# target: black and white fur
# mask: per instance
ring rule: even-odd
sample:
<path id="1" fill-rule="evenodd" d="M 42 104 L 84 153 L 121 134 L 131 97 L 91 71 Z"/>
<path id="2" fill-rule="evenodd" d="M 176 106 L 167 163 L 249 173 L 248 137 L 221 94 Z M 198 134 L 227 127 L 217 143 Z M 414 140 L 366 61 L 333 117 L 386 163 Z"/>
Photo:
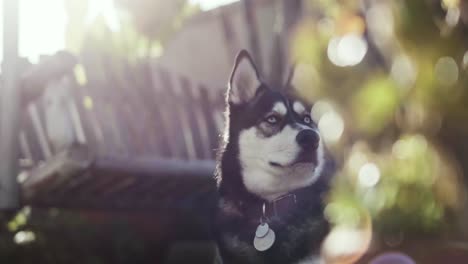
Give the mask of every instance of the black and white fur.
<path id="1" fill-rule="evenodd" d="M 311 259 L 318 259 L 321 243 L 329 231 L 329 225 L 324 216 L 323 196 L 328 189 L 328 184 L 333 171 L 333 163 L 327 154 L 316 125 L 310 117 L 311 106 L 295 93 L 294 88 L 295 77 L 293 72 L 284 87 L 269 86 L 262 80 L 248 52 L 242 50 L 238 55 L 229 81 L 227 95 L 226 124 L 223 143 L 218 158 L 217 178 L 218 182 L 219 200 L 216 218 L 216 235 L 220 253 L 223 263 L 315 263 Z M 260 252 L 253 247 L 253 238 L 262 213 L 262 205 L 288 194 L 295 194 L 298 201 L 270 220 L 269 224 L 276 234 L 276 241 L 270 249 Z"/>

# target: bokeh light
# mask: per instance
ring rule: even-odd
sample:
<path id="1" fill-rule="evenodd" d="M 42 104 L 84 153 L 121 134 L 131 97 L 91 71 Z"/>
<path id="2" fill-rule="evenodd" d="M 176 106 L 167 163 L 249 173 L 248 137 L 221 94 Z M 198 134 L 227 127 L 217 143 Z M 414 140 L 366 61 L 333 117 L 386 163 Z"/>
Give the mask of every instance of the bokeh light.
<path id="1" fill-rule="evenodd" d="M 14 237 L 14 242 L 17 244 L 21 245 L 30 243 L 35 241 L 36 237 L 34 232 L 25 230 L 24 230 L 16 233 Z"/>
<path id="2" fill-rule="evenodd" d="M 369 264 L 416 264 L 416 263 L 413 259 L 406 255 L 402 253 L 399 253 L 393 252 L 391 253 L 386 253 L 379 256 L 378 256 L 372 260 L 371 260 Z"/>
<path id="3" fill-rule="evenodd" d="M 392 39 L 394 31 L 394 20 L 391 8 L 385 1 L 381 1 L 371 6 L 366 13 L 366 19 L 370 34 L 376 40 L 378 45 L 383 45 Z"/>
<path id="4" fill-rule="evenodd" d="M 354 33 L 350 33 L 340 37 L 335 37 L 330 40 L 327 51 L 328 57 L 332 63 L 338 66 L 342 67 L 349 66 L 353 66 L 359 64 L 363 59 L 367 52 L 368 46 L 366 40 L 360 35 Z"/>
<path id="5" fill-rule="evenodd" d="M 463 56 L 462 63 L 464 69 L 466 69 L 468 66 L 468 51 L 466 51 Z"/>
<path id="6" fill-rule="evenodd" d="M 202 10 L 207 11 L 216 8 L 220 6 L 229 4 L 235 2 L 240 1 L 238 0 L 189 0 L 189 3 L 193 5 L 199 5 Z"/>
<path id="7" fill-rule="evenodd" d="M 342 135 L 344 130 L 344 122 L 342 118 L 337 112 L 333 111 L 330 111 L 322 115 L 318 123 L 318 127 L 322 136 L 323 136 L 326 142 L 330 143 L 334 143 L 338 141 Z"/>
<path id="8" fill-rule="evenodd" d="M 358 150 L 360 144 L 356 143 L 353 147 L 351 152 L 348 157 L 348 166 L 350 170 L 350 173 L 358 173 L 360 169 L 363 166 L 367 163 L 368 159 L 366 155 L 360 150 Z"/>
<path id="9" fill-rule="evenodd" d="M 436 79 L 441 85 L 446 86 L 451 86 L 455 84 L 457 82 L 459 73 L 458 66 L 455 60 L 451 57 L 442 57 L 436 63 L 434 68 L 434 72 Z"/>
<path id="10" fill-rule="evenodd" d="M 313 120 L 317 123 L 318 123 L 321 117 L 326 113 L 334 111 L 334 107 L 331 102 L 323 99 L 322 100 L 318 100 L 313 106 L 312 110 L 311 111 L 311 116 Z"/>
<path id="11" fill-rule="evenodd" d="M 417 71 L 414 64 L 409 57 L 404 55 L 399 55 L 401 56 L 396 57 L 392 64 L 391 71 L 391 75 L 394 80 L 403 88 L 407 88 L 411 87 L 415 83 L 417 75 Z"/>
<path id="12" fill-rule="evenodd" d="M 364 187 L 372 187 L 376 185 L 379 182 L 380 178 L 380 171 L 377 165 L 373 163 L 365 163 L 367 164 L 363 165 L 359 171 L 359 175 L 358 176 L 360 185 Z"/>

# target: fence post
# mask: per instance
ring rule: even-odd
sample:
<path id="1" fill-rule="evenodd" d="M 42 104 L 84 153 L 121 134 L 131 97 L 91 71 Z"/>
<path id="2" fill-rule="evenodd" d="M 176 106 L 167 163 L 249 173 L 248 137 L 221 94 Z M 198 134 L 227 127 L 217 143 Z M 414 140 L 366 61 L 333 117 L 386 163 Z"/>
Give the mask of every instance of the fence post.
<path id="1" fill-rule="evenodd" d="M 3 40 L 3 63 L 2 67 L 3 85 L 0 90 L 0 210 L 19 208 L 19 186 L 17 182 L 18 166 L 18 154 L 19 148 L 18 144 L 19 120 L 20 115 L 19 109 L 18 62 L 18 15 L 19 9 L 17 0 L 3 0 L 3 23 L 4 27 Z"/>

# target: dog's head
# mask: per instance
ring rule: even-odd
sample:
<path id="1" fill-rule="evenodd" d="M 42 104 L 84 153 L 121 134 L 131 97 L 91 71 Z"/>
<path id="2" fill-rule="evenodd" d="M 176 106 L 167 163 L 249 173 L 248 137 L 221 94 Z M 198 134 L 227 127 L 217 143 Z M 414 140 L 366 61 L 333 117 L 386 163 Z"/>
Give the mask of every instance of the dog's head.
<path id="1" fill-rule="evenodd" d="M 302 99 L 295 93 L 293 85 L 295 76 L 293 70 L 284 87 L 272 87 L 265 83 L 260 76 L 250 55 L 245 51 L 241 51 L 237 57 L 229 81 L 227 96 L 226 127 L 224 136 L 225 144 L 223 155 L 221 160 L 222 182 L 227 180 L 244 188 L 249 192 L 264 199 L 271 200 L 296 189 L 311 185 L 320 175 L 324 165 L 324 147 L 317 127 L 310 115 L 311 105 Z M 232 176 L 236 179 L 225 179 Z"/>

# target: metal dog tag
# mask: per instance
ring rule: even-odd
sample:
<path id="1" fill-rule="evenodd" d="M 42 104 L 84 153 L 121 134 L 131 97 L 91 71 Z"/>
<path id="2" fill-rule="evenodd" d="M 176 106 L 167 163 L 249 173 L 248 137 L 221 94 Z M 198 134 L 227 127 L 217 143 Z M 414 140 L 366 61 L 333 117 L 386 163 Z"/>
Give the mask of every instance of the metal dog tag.
<path id="1" fill-rule="evenodd" d="M 266 236 L 269 230 L 269 226 L 268 223 L 262 223 L 257 227 L 256 231 L 255 236 L 259 238 L 262 238 Z"/>
<path id="2" fill-rule="evenodd" d="M 269 249 L 274 243 L 276 238 L 275 235 L 274 231 L 272 229 L 268 228 L 267 233 L 262 237 L 255 236 L 253 243 L 256 250 L 261 251 L 265 251 Z M 261 226 L 260 224 L 259 227 Z"/>

